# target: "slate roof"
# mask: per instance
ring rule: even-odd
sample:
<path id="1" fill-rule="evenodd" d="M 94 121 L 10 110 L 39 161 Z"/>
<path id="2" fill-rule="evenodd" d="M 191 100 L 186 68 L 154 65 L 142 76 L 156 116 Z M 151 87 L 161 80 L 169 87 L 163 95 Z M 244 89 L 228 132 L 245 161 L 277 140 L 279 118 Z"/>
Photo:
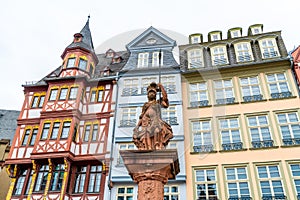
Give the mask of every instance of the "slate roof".
<path id="1" fill-rule="evenodd" d="M 17 119 L 20 113 L 20 111 L 10 110 L 2 110 L 1 108 L 0 113 L 0 139 L 9 139 L 11 144 L 14 137 L 17 126 Z"/>
<path id="2" fill-rule="evenodd" d="M 88 50 L 92 52 L 94 52 L 94 48 L 92 40 L 91 32 L 89 26 L 89 17 L 85 25 L 80 32 L 80 35 L 81 33 L 83 37 L 81 42 L 75 42 L 77 43 L 72 42 L 67 48 L 73 48 L 80 47 Z"/>

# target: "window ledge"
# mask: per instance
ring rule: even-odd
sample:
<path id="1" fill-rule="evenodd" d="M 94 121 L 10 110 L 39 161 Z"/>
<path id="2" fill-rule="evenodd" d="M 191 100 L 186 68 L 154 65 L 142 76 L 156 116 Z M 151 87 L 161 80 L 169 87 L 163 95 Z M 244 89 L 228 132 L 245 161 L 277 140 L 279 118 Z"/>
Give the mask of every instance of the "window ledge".
<path id="1" fill-rule="evenodd" d="M 205 154 L 216 153 L 219 151 L 214 150 L 213 151 L 203 152 L 197 152 L 191 151 L 190 154 L 192 155 Z"/>
<path id="2" fill-rule="evenodd" d="M 227 152 L 234 152 L 245 151 L 249 150 L 246 148 L 243 148 L 241 149 L 226 150 L 219 150 L 220 153 Z"/>
<path id="3" fill-rule="evenodd" d="M 285 99 L 288 99 L 297 98 L 297 96 L 292 96 L 288 97 L 276 98 L 271 98 L 268 100 L 273 101 Z"/>
<path id="4" fill-rule="evenodd" d="M 263 100 L 249 101 L 247 102 L 243 101 L 240 103 L 245 104 L 252 103 L 263 102 L 267 101 L 267 99 L 261 99 Z"/>
<path id="5" fill-rule="evenodd" d="M 212 107 L 212 105 L 208 105 L 204 106 L 199 106 L 192 107 L 190 106 L 186 108 L 190 109 L 194 109 L 201 108 Z"/>
<path id="6" fill-rule="evenodd" d="M 282 145 L 279 147 L 284 148 L 289 148 L 296 147 L 300 147 L 300 144 L 295 144 L 291 145 Z"/>
<path id="7" fill-rule="evenodd" d="M 266 147 L 254 148 L 252 147 L 248 149 L 250 150 L 258 150 L 271 149 L 276 149 L 280 147 L 278 146 L 273 146 L 271 147 Z"/>
<path id="8" fill-rule="evenodd" d="M 238 102 L 234 102 L 232 103 L 217 104 L 214 104 L 215 107 L 222 106 L 232 105 L 236 105 L 240 103 Z"/>

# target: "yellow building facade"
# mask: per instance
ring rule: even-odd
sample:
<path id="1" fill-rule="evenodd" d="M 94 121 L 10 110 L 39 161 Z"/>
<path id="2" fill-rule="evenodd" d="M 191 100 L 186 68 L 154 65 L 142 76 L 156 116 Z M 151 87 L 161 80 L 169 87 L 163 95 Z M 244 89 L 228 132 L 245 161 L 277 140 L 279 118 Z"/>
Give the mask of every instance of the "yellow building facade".
<path id="1" fill-rule="evenodd" d="M 189 44 L 180 46 L 182 73 L 182 86 L 185 144 L 187 199 L 199 200 L 206 199 L 215 199 L 246 200 L 251 199 L 260 200 L 287 199 L 294 200 L 299 199 L 300 185 L 300 125 L 299 114 L 300 108 L 299 93 L 289 57 L 285 48 L 280 32 L 263 33 L 263 26 L 259 24 L 248 27 L 248 36 L 242 36 L 241 28 L 229 29 L 227 39 L 222 39 L 221 31 L 215 31 L 208 34 L 208 42 L 202 42 L 202 34 L 191 34 Z"/>

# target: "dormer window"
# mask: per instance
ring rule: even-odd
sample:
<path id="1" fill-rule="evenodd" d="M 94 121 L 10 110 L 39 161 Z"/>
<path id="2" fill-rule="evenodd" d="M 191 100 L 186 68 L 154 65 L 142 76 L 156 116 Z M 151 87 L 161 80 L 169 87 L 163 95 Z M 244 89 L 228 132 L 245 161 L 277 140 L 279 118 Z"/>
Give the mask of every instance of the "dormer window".
<path id="1" fill-rule="evenodd" d="M 159 62 L 159 52 L 153 52 L 152 57 L 152 66 L 155 67 L 159 66 L 159 64 L 161 65 L 163 64 L 163 52 L 161 52 L 161 58 L 160 63 Z"/>
<path id="2" fill-rule="evenodd" d="M 235 51 L 236 55 L 237 62 L 245 62 L 252 61 L 253 59 L 252 51 L 251 49 L 250 42 L 242 42 L 234 44 Z"/>
<path id="3" fill-rule="evenodd" d="M 144 67 L 148 67 L 148 61 L 149 53 L 139 53 L 138 56 L 138 68 Z"/>
<path id="4" fill-rule="evenodd" d="M 191 39 L 191 43 L 193 44 L 202 42 L 200 40 L 200 36 L 199 35 L 197 36 L 192 36 Z"/>
<path id="5" fill-rule="evenodd" d="M 105 57 L 108 58 L 110 58 L 114 57 L 115 52 L 111 49 L 109 49 L 106 53 Z"/>
<path id="6" fill-rule="evenodd" d="M 83 60 L 85 59 L 80 58 L 79 63 L 79 67 L 78 65 L 79 69 L 86 70 L 87 66 L 87 60 Z"/>
<path id="7" fill-rule="evenodd" d="M 220 35 L 218 34 L 212 34 L 211 37 L 211 41 L 215 41 L 220 40 Z"/>
<path id="8" fill-rule="evenodd" d="M 211 50 L 212 63 L 214 66 L 219 65 L 223 65 L 228 64 L 228 60 L 226 46 L 224 45 L 225 46 L 220 46 L 212 47 Z"/>
<path id="9" fill-rule="evenodd" d="M 231 32 L 231 37 L 234 38 L 242 36 L 241 35 L 239 30 L 236 30 Z"/>
<path id="10" fill-rule="evenodd" d="M 83 41 L 82 40 L 82 34 L 78 33 L 77 32 L 74 36 L 74 43 L 79 42 Z"/>
<path id="11" fill-rule="evenodd" d="M 202 50 L 200 49 L 193 49 L 188 51 L 188 68 L 191 69 L 203 67 L 202 56 L 203 56 L 202 54 Z"/>
<path id="12" fill-rule="evenodd" d="M 251 26 L 250 25 L 248 32 L 249 35 L 253 35 L 260 34 L 263 32 L 263 25 L 261 24 L 256 24 Z"/>
<path id="13" fill-rule="evenodd" d="M 67 62 L 67 66 L 65 67 L 70 68 L 75 67 L 75 62 L 76 58 L 74 56 L 73 58 L 69 58 Z"/>
<path id="14" fill-rule="evenodd" d="M 267 38 L 259 41 L 260 48 L 263 60 L 264 59 L 266 59 L 275 57 L 279 57 L 280 55 L 279 51 L 278 50 L 277 43 L 275 38 Z"/>

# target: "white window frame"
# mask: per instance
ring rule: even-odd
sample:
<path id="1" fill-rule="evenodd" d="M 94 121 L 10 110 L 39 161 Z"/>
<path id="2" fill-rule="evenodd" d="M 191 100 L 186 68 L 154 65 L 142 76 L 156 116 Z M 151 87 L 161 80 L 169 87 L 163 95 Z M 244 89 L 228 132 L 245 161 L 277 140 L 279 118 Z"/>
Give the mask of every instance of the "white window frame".
<path id="1" fill-rule="evenodd" d="M 255 27 L 251 27 L 251 31 L 253 35 L 260 34 L 262 33 L 262 28 L 259 26 L 253 26 Z"/>
<path id="2" fill-rule="evenodd" d="M 262 187 L 261 183 L 264 182 L 268 182 L 270 187 L 271 192 L 271 196 L 273 197 L 275 196 L 274 189 L 275 189 L 273 185 L 275 183 L 272 181 L 280 181 L 283 192 L 283 194 L 285 194 L 284 187 L 281 176 L 280 170 L 280 166 L 277 164 L 273 164 L 271 165 L 266 165 L 256 166 L 257 173 L 258 177 L 258 179 L 260 190 L 262 197 L 264 194 L 262 192 Z M 258 168 L 261 168 L 264 167 L 266 168 L 266 173 L 267 177 L 260 177 L 259 170 Z M 277 171 L 279 175 L 280 176 L 274 177 L 274 176 L 276 172 L 274 172 L 270 171 L 270 168 L 275 166 L 277 167 Z"/>
<path id="3" fill-rule="evenodd" d="M 225 175 L 227 184 L 227 188 L 228 198 L 237 198 L 246 197 L 250 197 L 251 194 L 249 178 L 248 179 L 247 167 L 243 166 L 235 166 L 233 167 L 226 167 L 225 170 Z M 237 196 L 230 196 L 230 189 L 229 184 L 236 184 Z M 242 190 L 246 190 L 243 188 L 241 188 L 241 184 L 244 184 L 247 183 L 248 195 L 246 195 L 242 196 L 241 191 Z M 239 169 L 243 169 L 245 172 L 245 174 L 239 172 Z M 228 171 L 229 170 L 230 170 L 234 172 L 233 174 L 229 174 Z M 232 177 L 232 178 L 230 177 L 231 175 Z"/>
<path id="4" fill-rule="evenodd" d="M 134 127 L 136 125 L 137 121 L 137 107 L 126 107 L 121 109 L 122 113 L 121 111 L 121 119 L 120 124 L 121 126 L 130 127 Z"/>
<path id="5" fill-rule="evenodd" d="M 221 138 L 221 143 L 223 147 L 223 150 L 236 150 L 236 149 L 240 150 L 243 146 L 241 133 L 241 129 L 239 119 L 238 117 L 232 117 L 230 118 L 221 118 L 218 120 L 219 126 L 219 130 Z M 238 144 L 242 145 L 240 147 L 239 145 L 235 148 L 234 144 Z M 229 141 L 224 141 L 224 137 L 227 140 Z M 227 134 L 228 134 L 228 136 L 224 135 Z M 230 145 L 228 148 L 227 145 Z M 236 134 L 237 132 L 237 136 Z M 225 148 L 224 146 L 225 144 Z"/>
<path id="6" fill-rule="evenodd" d="M 214 66 L 221 65 L 225 65 L 229 63 L 228 58 L 227 52 L 227 48 L 226 45 L 221 45 L 223 46 L 217 46 L 211 47 L 211 51 L 212 65 Z"/>
<path id="7" fill-rule="evenodd" d="M 290 163 L 289 166 L 290 166 L 290 170 L 292 177 L 294 185 L 294 190 L 298 197 L 300 194 L 300 164 L 298 163 Z M 297 166 L 298 166 L 298 169 L 297 170 L 293 170 L 292 167 L 292 165 Z M 298 191 L 297 189 L 298 187 Z"/>
<path id="8" fill-rule="evenodd" d="M 164 87 L 164 89 L 165 89 L 167 93 L 172 93 L 176 92 L 176 77 L 174 76 L 162 76 L 161 78 L 161 82 Z"/>
<path id="9" fill-rule="evenodd" d="M 179 124 L 178 123 L 178 121 L 176 105 L 171 105 L 167 108 L 162 108 L 161 112 L 163 120 L 170 124 L 171 125 Z"/>
<path id="10" fill-rule="evenodd" d="M 178 200 L 180 199 L 179 186 L 180 185 L 165 185 L 164 188 L 164 197 L 169 197 L 166 199 L 170 199 L 170 200 L 174 199 Z M 177 188 L 176 190 L 178 191 L 174 191 L 171 189 L 176 188 Z"/>
<path id="11" fill-rule="evenodd" d="M 130 198 L 131 196 L 132 198 L 133 199 L 136 192 L 134 192 L 134 186 L 119 186 L 116 191 L 117 195 L 116 193 L 116 200 L 118 200 L 119 197 L 124 197 L 125 200 Z M 124 189 L 124 193 L 119 193 L 119 189 L 122 189 L 120 188 Z M 128 189 L 131 189 L 132 191 L 132 193 L 128 193 Z"/>
<path id="12" fill-rule="evenodd" d="M 269 91 L 272 98 L 276 98 L 275 94 L 278 94 L 289 93 L 290 96 L 291 94 L 291 93 L 288 81 L 285 73 L 274 73 L 270 74 L 266 74 L 266 77 Z"/>
<path id="13" fill-rule="evenodd" d="M 203 62 L 203 52 L 202 54 L 203 50 L 201 49 L 192 49 L 187 52 L 188 60 L 188 68 L 191 69 L 199 68 L 204 67 Z"/>
<path id="14" fill-rule="evenodd" d="M 193 141 L 193 151 L 196 152 L 209 152 L 213 150 L 213 137 L 212 132 L 213 134 L 211 120 L 194 120 L 192 121 L 191 122 L 191 129 Z"/>
<path id="15" fill-rule="evenodd" d="M 207 82 L 200 82 L 198 83 L 190 83 L 189 86 L 189 90 L 190 106 L 193 107 L 199 106 L 203 106 L 207 104 L 208 106 L 209 102 L 208 93 Z"/>
<path id="16" fill-rule="evenodd" d="M 132 150 L 136 149 L 136 145 L 135 147 L 134 143 L 119 143 L 118 146 L 119 151 L 118 152 L 120 152 L 120 150 Z M 121 153 L 118 153 L 117 165 L 124 165 L 124 163 L 122 158 L 120 154 Z"/>
<path id="17" fill-rule="evenodd" d="M 218 102 L 218 100 L 226 100 L 226 101 L 224 101 L 224 104 L 231 103 L 233 103 L 235 100 L 234 87 L 232 79 L 224 79 L 220 80 L 214 80 L 214 84 L 215 102 L 218 104 L 222 104 Z M 233 102 L 227 102 L 227 100 L 228 99 L 232 99 L 233 97 Z"/>
<path id="18" fill-rule="evenodd" d="M 194 169 L 195 183 L 194 182 L 195 186 L 196 199 L 198 199 L 200 196 L 201 195 L 197 192 L 198 190 L 197 185 L 205 185 L 205 192 L 206 192 L 205 196 L 201 196 L 203 197 L 207 198 L 205 199 L 210 199 L 210 197 L 214 197 L 218 199 L 218 184 L 217 177 L 216 168 L 200 168 L 198 169 Z M 216 193 L 215 195 L 209 195 L 208 185 L 209 186 L 213 185 L 216 187 L 214 188 Z M 197 175 L 197 171 L 203 171 L 203 174 L 204 180 L 198 180 Z M 213 171 L 213 176 L 209 176 L 210 172 L 211 174 Z"/>
<path id="19" fill-rule="evenodd" d="M 138 65 L 137 67 L 139 68 L 148 67 L 149 57 L 149 53 L 139 53 L 138 56 Z"/>
<path id="20" fill-rule="evenodd" d="M 253 116 L 247 116 L 247 121 L 249 130 L 251 137 L 252 146 L 255 148 L 267 147 L 265 145 L 268 147 L 272 147 L 273 145 L 272 133 L 270 128 L 268 116 L 266 115 L 255 115 Z M 267 144 L 264 142 L 269 142 L 267 141 L 272 142 Z M 260 145 L 256 143 L 264 143 Z"/>
<path id="21" fill-rule="evenodd" d="M 241 42 L 234 44 L 234 46 L 236 57 L 237 62 L 246 62 L 253 61 L 253 56 L 251 47 L 250 42 Z"/>
<path id="22" fill-rule="evenodd" d="M 278 48 L 277 43 L 275 38 L 265 38 L 258 41 L 259 43 L 260 48 L 261 52 L 261 55 L 263 59 L 268 59 L 273 58 L 280 57 L 280 53 Z"/>
<path id="23" fill-rule="evenodd" d="M 201 43 L 201 39 L 199 35 L 195 35 L 197 36 L 191 36 L 191 44 Z"/>
<path id="24" fill-rule="evenodd" d="M 161 59 L 159 64 L 159 52 L 153 52 L 152 55 L 152 67 L 158 67 L 160 64 L 162 67 L 163 63 L 163 52 L 161 52 Z"/>
<path id="25" fill-rule="evenodd" d="M 157 82 L 157 77 L 148 77 L 146 78 L 142 78 L 141 82 L 142 86 L 141 90 L 141 94 L 147 94 L 147 87 L 151 84 L 149 83 L 156 82 Z"/>
<path id="26" fill-rule="evenodd" d="M 241 37 L 241 31 L 239 30 L 234 30 L 230 31 L 231 34 L 231 38 L 234 38 Z"/>
<path id="27" fill-rule="evenodd" d="M 211 35 L 210 33 L 211 41 L 216 41 L 221 39 L 220 33 L 212 33 Z"/>

